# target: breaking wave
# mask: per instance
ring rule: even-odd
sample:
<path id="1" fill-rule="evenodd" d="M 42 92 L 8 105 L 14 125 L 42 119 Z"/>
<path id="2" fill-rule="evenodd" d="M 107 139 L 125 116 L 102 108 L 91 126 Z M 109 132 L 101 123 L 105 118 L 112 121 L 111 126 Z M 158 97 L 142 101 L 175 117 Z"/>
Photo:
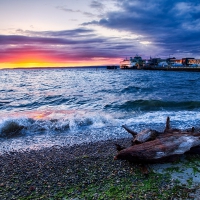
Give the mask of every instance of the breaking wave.
<path id="1" fill-rule="evenodd" d="M 52 134 L 61 133 L 69 131 L 80 131 L 85 129 L 94 128 L 100 128 L 106 126 L 108 126 L 111 122 L 112 124 L 113 119 L 111 119 L 111 116 L 105 115 L 100 115 L 96 116 L 96 115 L 89 113 L 85 114 L 85 115 L 78 113 L 65 116 L 63 113 L 60 113 L 60 116 L 56 118 L 52 118 L 48 116 L 45 116 L 44 112 L 37 115 L 43 119 L 20 117 L 6 118 L 0 121 L 0 138 L 5 138 L 7 139 L 22 136 L 42 134 Z M 51 115 L 52 113 L 48 114 Z M 57 115 L 59 115 L 58 112 Z"/>

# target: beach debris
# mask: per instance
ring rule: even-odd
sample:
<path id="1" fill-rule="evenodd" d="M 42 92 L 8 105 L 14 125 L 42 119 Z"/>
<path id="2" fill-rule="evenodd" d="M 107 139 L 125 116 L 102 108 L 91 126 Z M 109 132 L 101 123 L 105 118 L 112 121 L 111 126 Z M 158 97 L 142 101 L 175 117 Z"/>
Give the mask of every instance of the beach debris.
<path id="1" fill-rule="evenodd" d="M 144 130 L 138 134 L 136 136 L 133 141 L 136 145 L 137 144 L 144 143 L 144 142 L 152 140 L 156 138 L 157 134 L 157 132 L 153 130 L 149 129 L 146 129 Z"/>
<path id="2" fill-rule="evenodd" d="M 137 135 L 138 133 L 132 130 L 128 127 L 126 126 L 128 125 L 122 125 L 122 126 L 125 130 L 131 134 L 132 134 L 133 137 Z"/>
<path id="3" fill-rule="evenodd" d="M 123 160 L 127 160 L 136 163 L 148 163 L 167 162 L 171 162 L 175 160 L 185 153 L 199 153 L 200 151 L 200 132 L 195 132 L 195 129 L 192 127 L 190 130 L 184 131 L 174 128 L 176 129 L 170 127 L 170 119 L 171 118 L 167 117 L 166 124 L 165 128 L 163 132 L 159 132 L 155 130 L 148 129 L 141 132 L 137 133 L 125 125 L 121 126 L 128 132 L 132 134 L 133 138 L 132 142 L 132 146 L 120 150 L 114 158 L 116 160 L 120 159 Z"/>

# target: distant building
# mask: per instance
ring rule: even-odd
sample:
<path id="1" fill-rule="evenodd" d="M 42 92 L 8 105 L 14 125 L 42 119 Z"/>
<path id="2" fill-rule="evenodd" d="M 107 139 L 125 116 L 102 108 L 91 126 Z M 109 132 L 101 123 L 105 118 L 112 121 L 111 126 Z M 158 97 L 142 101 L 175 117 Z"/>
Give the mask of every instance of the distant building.
<path id="1" fill-rule="evenodd" d="M 176 64 L 182 64 L 182 59 L 171 59 L 171 63 Z"/>
<path id="2" fill-rule="evenodd" d="M 130 60 L 126 59 L 121 62 L 120 63 L 120 68 L 123 69 L 137 69 L 156 70 L 169 70 L 178 71 L 185 70 L 196 71 L 200 71 L 200 59 L 191 58 L 187 58 L 177 59 L 174 57 L 169 58 L 165 59 L 159 58 L 154 58 L 150 57 L 150 59 L 146 60 L 144 60 L 139 56 L 136 55 L 134 58 L 130 57 Z"/>
<path id="3" fill-rule="evenodd" d="M 188 66 L 189 64 L 189 60 L 194 60 L 194 58 L 182 58 L 182 64 Z"/>
<path id="4" fill-rule="evenodd" d="M 148 65 L 151 66 L 155 66 L 159 64 L 157 63 L 160 63 L 162 61 L 161 58 L 150 58 L 150 60 L 148 60 Z"/>
<path id="5" fill-rule="evenodd" d="M 188 59 L 188 65 L 193 65 L 200 66 L 200 59 Z"/>
<path id="6" fill-rule="evenodd" d="M 174 63 L 176 59 L 175 57 L 171 57 L 173 58 L 168 58 L 167 57 L 166 62 L 170 65 Z"/>

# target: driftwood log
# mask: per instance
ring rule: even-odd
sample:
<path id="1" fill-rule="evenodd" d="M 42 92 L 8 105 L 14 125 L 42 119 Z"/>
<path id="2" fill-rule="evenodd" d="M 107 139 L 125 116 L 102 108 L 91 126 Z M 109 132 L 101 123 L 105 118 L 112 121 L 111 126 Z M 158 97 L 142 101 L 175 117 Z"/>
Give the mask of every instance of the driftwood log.
<path id="1" fill-rule="evenodd" d="M 115 160 L 119 159 L 126 160 L 137 163 L 154 163 L 166 161 L 172 161 L 176 158 L 185 153 L 200 153 L 200 132 L 195 132 L 193 126 L 190 130 L 184 131 L 177 129 L 172 129 L 170 126 L 170 119 L 171 118 L 167 117 L 166 124 L 165 128 L 163 132 L 159 132 L 154 130 L 145 130 L 139 133 L 137 133 L 125 125 L 121 126 L 127 131 L 132 134 L 133 138 L 132 142 L 132 146 L 127 148 L 122 147 L 119 145 L 117 145 L 118 153 L 114 158 Z"/>

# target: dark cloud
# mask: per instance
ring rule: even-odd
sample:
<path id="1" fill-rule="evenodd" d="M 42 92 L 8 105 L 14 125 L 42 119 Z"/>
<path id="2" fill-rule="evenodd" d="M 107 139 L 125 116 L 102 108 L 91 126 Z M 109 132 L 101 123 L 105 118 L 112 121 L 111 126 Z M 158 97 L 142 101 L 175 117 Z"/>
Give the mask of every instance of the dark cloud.
<path id="1" fill-rule="evenodd" d="M 56 7 L 67 13 L 79 13 L 90 17 L 91 21 L 85 23 L 78 28 L 71 30 L 49 31 L 34 31 L 18 29 L 15 33 L 17 35 L 0 35 L 0 57 L 1 61 L 17 58 L 24 54 L 47 56 L 50 60 L 52 58 L 59 61 L 66 61 L 70 59 L 75 60 L 78 58 L 88 60 L 95 58 L 122 58 L 132 56 L 139 54 L 145 58 L 149 58 L 150 55 L 154 56 L 167 57 L 172 54 L 177 57 L 187 57 L 185 56 L 199 57 L 200 53 L 200 42 L 199 38 L 200 32 L 200 1 L 194 0 L 123 0 L 109 0 L 110 5 L 115 5 L 116 11 L 105 11 L 109 8 L 105 0 L 100 1 L 92 0 L 90 7 L 97 10 L 95 14 L 79 10 L 75 10 L 65 7 Z M 104 33 L 99 29 L 95 32 L 93 25 L 107 28 Z M 112 34 L 112 30 L 117 30 L 117 34 Z M 97 14 L 101 12 L 104 13 L 103 17 Z"/>
<path id="2" fill-rule="evenodd" d="M 48 45 L 46 44 L 53 45 L 69 45 L 82 44 L 101 43 L 105 41 L 105 39 L 101 38 L 94 38 L 88 39 L 90 38 L 78 39 L 69 39 L 61 38 L 43 37 L 32 37 L 17 35 L 0 35 L 0 45 L 14 45 L 18 44 L 22 45 L 29 44 L 39 44 Z"/>
<path id="3" fill-rule="evenodd" d="M 93 36 L 95 36 L 94 31 L 92 29 L 80 28 L 76 28 L 78 29 L 69 30 L 53 31 L 33 31 L 18 29 L 16 31 L 17 34 L 26 35 L 33 35 L 47 37 L 80 37 L 88 35 Z"/>
<path id="4" fill-rule="evenodd" d="M 79 10 L 75 10 L 68 8 L 67 8 L 64 6 L 60 6 L 56 7 L 56 8 L 65 12 L 74 13 L 79 13 L 84 15 L 88 17 L 96 17 L 96 15 L 90 12 L 86 12 Z"/>
<path id="5" fill-rule="evenodd" d="M 90 5 L 91 7 L 101 11 L 102 10 L 103 10 L 105 6 L 104 5 L 102 2 L 95 0 L 93 0 Z"/>
<path id="6" fill-rule="evenodd" d="M 73 47 L 73 49 L 63 48 L 58 48 L 58 49 L 51 47 L 40 46 L 34 45 L 28 45 L 26 46 L 18 46 L 14 47 L 0 48 L 0 58 L 2 61 L 16 59 L 22 55 L 22 56 L 27 54 L 34 57 L 34 55 L 38 55 L 47 57 L 55 61 L 61 62 L 65 62 L 70 60 L 69 59 L 73 60 L 77 60 L 77 58 L 90 60 L 92 58 L 99 58 L 97 57 L 106 58 L 116 58 L 116 56 L 115 52 L 111 51 L 106 51 L 106 49 L 102 48 L 94 48 L 91 46 L 83 47 Z"/>
<path id="7" fill-rule="evenodd" d="M 118 0 L 113 0 L 120 9 L 116 11 L 110 11 L 98 20 L 91 20 L 79 28 L 71 30 L 51 31 L 25 31 L 20 29 L 16 30 L 16 35 L 0 35 L 0 58 L 16 57 L 20 54 L 27 52 L 34 54 L 48 55 L 51 57 L 55 57 L 59 60 L 67 60 L 67 58 L 76 59 L 79 57 L 82 59 L 101 58 L 122 58 L 139 54 L 147 58 L 153 56 L 167 57 L 172 54 L 177 57 L 187 57 L 185 56 L 199 57 L 200 53 L 200 42 L 199 38 L 200 32 L 200 4 L 199 0 L 192 1 L 186 0 L 138 0 L 126 0 L 122 1 Z M 108 28 L 106 31 L 111 30 L 108 35 L 112 35 L 112 31 L 116 30 L 120 33 L 127 33 L 128 37 L 115 34 L 114 36 L 101 36 L 88 25 L 95 25 Z M 103 2 L 93 1 L 90 6 L 96 9 L 104 9 Z M 63 8 L 65 12 L 82 12 L 79 10 L 74 10 Z M 144 43 L 152 42 L 150 45 Z M 136 37 L 130 37 L 134 35 Z"/>
<path id="8" fill-rule="evenodd" d="M 84 59 L 88 59 L 101 57 L 102 58 L 116 58 L 122 55 L 122 51 L 133 47 L 133 45 L 128 44 L 124 44 L 123 41 L 118 41 L 117 42 L 118 38 L 112 38 L 100 37 L 94 34 L 92 30 L 88 29 L 80 28 L 79 29 L 59 31 L 48 31 L 38 32 L 18 30 L 15 32 L 27 34 L 25 35 L 0 35 L 0 58 L 3 60 L 7 60 L 16 58 L 21 55 L 25 54 L 34 55 L 46 55 L 61 61 L 65 62 L 68 58 L 73 59 L 77 59 L 77 57 Z M 79 35 L 79 37 L 74 37 L 74 35 Z M 30 34 L 31 36 L 26 36 Z M 41 36 L 34 36 L 39 35 Z"/>
<path id="9" fill-rule="evenodd" d="M 91 36 L 95 36 L 94 31 L 92 29 L 78 28 L 76 29 L 70 30 L 54 31 L 48 31 L 40 32 L 38 33 L 44 35 L 48 36 L 59 37 L 65 36 L 64 37 L 70 36 L 70 37 Z"/>
<path id="10" fill-rule="evenodd" d="M 117 11 L 111 11 L 107 13 L 104 17 L 97 21 L 91 21 L 82 25 L 99 25 L 111 29 L 115 29 L 121 31 L 128 31 L 134 34 L 143 35 L 143 40 L 147 40 L 151 42 L 161 49 L 167 54 L 173 51 L 176 52 L 178 49 L 182 51 L 189 51 L 192 53 L 199 53 L 200 39 L 199 41 L 200 29 L 200 0 L 161 0 L 125 0 L 123 1 L 117 1 L 121 9 Z"/>

